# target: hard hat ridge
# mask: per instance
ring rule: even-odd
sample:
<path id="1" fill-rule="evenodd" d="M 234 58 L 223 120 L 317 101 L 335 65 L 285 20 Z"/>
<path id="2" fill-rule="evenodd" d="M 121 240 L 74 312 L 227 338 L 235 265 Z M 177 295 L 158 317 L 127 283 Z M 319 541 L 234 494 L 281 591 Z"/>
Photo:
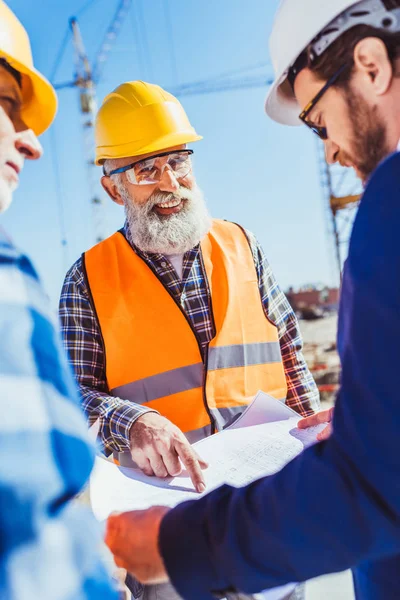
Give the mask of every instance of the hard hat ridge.
<path id="1" fill-rule="evenodd" d="M 95 126 L 96 150 L 96 164 L 101 165 L 108 159 L 135 157 L 154 152 L 160 152 L 176 146 L 190 143 L 202 139 L 192 126 L 180 102 L 171 94 L 164 90 L 160 86 L 141 81 L 124 82 L 105 98 L 97 114 Z"/>
<path id="2" fill-rule="evenodd" d="M 344 33 L 359 25 L 366 25 L 390 33 L 400 32 L 400 0 L 303 0 L 300 7 L 299 0 L 281 0 L 270 39 L 270 50 L 276 78 L 266 98 L 265 108 L 268 115 L 277 122 L 289 125 L 300 125 L 299 115 L 300 109 L 293 92 L 294 79 L 302 69 L 323 54 Z M 286 44 L 282 44 L 282 39 L 287 40 Z"/>
<path id="3" fill-rule="evenodd" d="M 337 38 L 350 29 L 358 25 L 367 25 L 393 33 L 400 31 L 400 0 L 363 0 L 341 14 L 334 20 L 319 34 L 311 44 L 310 61 L 322 55 Z"/>

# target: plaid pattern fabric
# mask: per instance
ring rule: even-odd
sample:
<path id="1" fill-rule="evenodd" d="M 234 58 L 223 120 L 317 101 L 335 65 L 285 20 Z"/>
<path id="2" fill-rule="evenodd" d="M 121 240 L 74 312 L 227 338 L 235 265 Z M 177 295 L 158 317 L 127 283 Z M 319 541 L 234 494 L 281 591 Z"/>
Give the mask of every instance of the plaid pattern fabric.
<path id="1" fill-rule="evenodd" d="M 120 452 L 129 448 L 129 432 L 132 425 L 139 416 L 148 410 L 145 406 L 111 396 L 108 392 L 104 367 L 104 352 L 98 324 L 90 301 L 82 266 L 82 259 L 78 259 L 66 275 L 60 301 L 60 315 L 63 339 L 80 387 L 83 408 L 91 424 L 98 418 L 100 424 L 99 439 L 107 456 L 114 451 Z M 288 388 L 287 404 L 301 415 L 306 416 L 319 408 L 319 393 L 302 355 L 302 341 L 296 317 L 287 300 L 278 285 L 263 251 L 252 234 L 246 231 L 250 243 L 258 276 L 261 299 L 267 318 L 277 326 Z M 154 269 L 161 280 L 181 304 L 190 320 L 204 348 L 215 334 L 211 310 L 210 296 L 199 246 L 184 254 L 182 281 L 166 256 L 142 253 L 134 247 L 135 251 Z M 126 236 L 126 227 L 121 232 Z"/>
<path id="2" fill-rule="evenodd" d="M 37 598 L 43 600 L 77 600 L 92 599 L 110 600 L 116 597 L 110 588 L 106 573 L 95 554 L 100 542 L 98 526 L 90 512 L 69 501 L 85 486 L 93 464 L 94 450 L 88 441 L 87 428 L 78 403 L 75 386 L 60 342 L 51 321 L 47 298 L 43 291 L 30 261 L 16 250 L 0 231 L 0 402 L 1 408 L 0 431 L 0 520 L 1 542 L 0 598 L 18 600 Z"/>

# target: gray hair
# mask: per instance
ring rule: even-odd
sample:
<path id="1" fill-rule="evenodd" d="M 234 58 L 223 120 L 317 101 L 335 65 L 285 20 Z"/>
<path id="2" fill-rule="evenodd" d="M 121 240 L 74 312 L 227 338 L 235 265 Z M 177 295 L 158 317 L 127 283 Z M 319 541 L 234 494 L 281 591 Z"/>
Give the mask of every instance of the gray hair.
<path id="1" fill-rule="evenodd" d="M 103 174 L 108 177 L 110 172 L 115 169 L 119 167 L 119 159 L 106 159 L 103 164 Z M 122 177 L 123 173 L 118 173 L 111 176 L 113 181 L 117 186 L 118 189 L 123 188 L 125 191 L 126 187 Z"/>

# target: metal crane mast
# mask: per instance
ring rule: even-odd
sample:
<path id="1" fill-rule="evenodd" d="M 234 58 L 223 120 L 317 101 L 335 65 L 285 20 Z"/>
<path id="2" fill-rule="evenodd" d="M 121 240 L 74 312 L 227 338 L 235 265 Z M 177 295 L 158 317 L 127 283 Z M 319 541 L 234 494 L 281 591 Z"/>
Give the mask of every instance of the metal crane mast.
<path id="1" fill-rule="evenodd" d="M 326 215 L 327 213 L 328 232 L 332 237 L 334 244 L 337 279 L 341 284 L 343 267 L 347 253 L 352 227 L 357 211 L 362 190 L 362 186 L 361 181 L 357 180 L 352 170 L 336 165 L 328 165 L 325 159 L 324 149 L 322 144 L 318 142 L 318 154 L 321 183 L 324 196 Z"/>
<path id="2" fill-rule="evenodd" d="M 86 53 L 78 23 L 76 18 L 70 18 L 70 26 L 72 31 L 75 54 L 75 76 L 74 85 L 79 91 L 80 109 L 82 120 L 83 138 L 85 157 L 90 193 L 90 201 L 92 209 L 94 233 L 96 243 L 105 238 L 104 226 L 102 217 L 103 207 L 103 201 L 101 196 L 98 192 L 98 180 L 94 160 L 95 152 L 93 131 L 95 116 L 97 112 L 96 89 L 89 60 Z"/>
<path id="3" fill-rule="evenodd" d="M 124 20 L 131 5 L 132 0 L 120 0 L 113 18 L 108 28 L 92 66 L 87 55 L 77 19 L 74 17 L 69 20 L 73 38 L 75 65 L 74 81 L 54 86 L 58 89 L 69 87 L 76 87 L 79 92 L 79 104 L 82 117 L 83 138 L 86 164 L 91 197 L 90 201 L 92 206 L 94 231 L 96 243 L 104 239 L 107 234 L 104 217 L 104 202 L 98 181 L 98 173 L 94 161 L 95 154 L 94 139 L 94 123 L 97 110 L 96 86 L 100 78 L 106 61 L 121 28 Z"/>

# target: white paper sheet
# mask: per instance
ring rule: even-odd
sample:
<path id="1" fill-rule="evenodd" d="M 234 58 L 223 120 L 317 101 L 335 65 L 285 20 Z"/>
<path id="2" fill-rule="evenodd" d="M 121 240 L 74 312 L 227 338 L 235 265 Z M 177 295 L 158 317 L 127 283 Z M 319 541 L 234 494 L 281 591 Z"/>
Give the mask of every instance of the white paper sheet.
<path id="1" fill-rule="evenodd" d="M 227 429 L 236 429 L 266 423 L 270 423 L 295 417 L 298 419 L 299 415 L 292 409 L 286 405 L 283 401 L 279 401 L 264 392 L 259 391 L 253 400 L 240 416 Z"/>
<path id="2" fill-rule="evenodd" d="M 204 473 L 208 492 L 225 483 L 239 487 L 247 484 L 261 477 L 275 473 L 307 446 L 315 442 L 315 431 L 297 429 L 298 416 L 287 420 L 236 429 L 230 429 L 210 437 L 196 444 L 196 450 L 210 465 Z M 90 493 L 93 510 L 99 520 L 106 519 L 112 512 L 146 508 L 156 505 L 174 506 L 182 501 L 199 498 L 185 470 L 179 477 L 164 479 L 148 477 L 138 470 L 119 467 L 98 456 L 92 477 Z"/>
<path id="3" fill-rule="evenodd" d="M 300 431 L 297 427 L 299 416 L 290 408 L 261 392 L 236 422 L 229 428 L 195 444 L 196 450 L 211 465 L 204 472 L 207 488 L 205 494 L 225 483 L 238 487 L 245 485 L 261 477 L 273 474 L 278 471 L 306 447 L 316 442 L 316 433 L 323 429 L 324 425 Z M 178 477 L 166 479 L 149 478 L 138 470 L 119 467 L 103 458 L 98 457 L 91 479 L 90 492 L 92 507 L 96 518 L 103 521 L 113 512 L 119 512 L 137 509 L 144 509 L 154 505 L 175 506 L 183 501 L 199 498 L 188 475 L 184 472 Z M 277 590 L 268 590 L 257 597 L 267 600 L 278 600 L 293 589 L 294 585 Z"/>

